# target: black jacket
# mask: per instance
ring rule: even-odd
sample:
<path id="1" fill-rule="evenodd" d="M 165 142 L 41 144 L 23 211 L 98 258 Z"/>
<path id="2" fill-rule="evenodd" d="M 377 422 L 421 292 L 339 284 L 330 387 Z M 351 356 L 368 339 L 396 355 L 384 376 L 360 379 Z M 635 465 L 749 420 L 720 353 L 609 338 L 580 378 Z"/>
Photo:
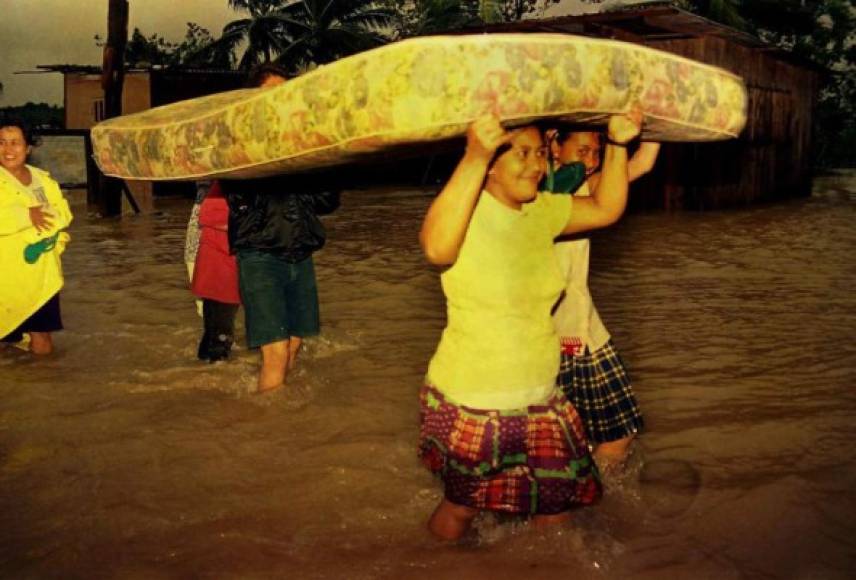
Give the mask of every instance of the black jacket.
<path id="1" fill-rule="evenodd" d="M 282 255 L 288 262 L 297 262 L 305 259 L 325 244 L 325 230 L 317 216 L 333 212 L 339 206 L 339 191 L 330 189 L 318 176 L 281 176 L 242 180 L 221 180 L 221 186 L 229 206 L 229 238 L 230 248 L 233 253 L 245 249 L 259 250 Z"/>

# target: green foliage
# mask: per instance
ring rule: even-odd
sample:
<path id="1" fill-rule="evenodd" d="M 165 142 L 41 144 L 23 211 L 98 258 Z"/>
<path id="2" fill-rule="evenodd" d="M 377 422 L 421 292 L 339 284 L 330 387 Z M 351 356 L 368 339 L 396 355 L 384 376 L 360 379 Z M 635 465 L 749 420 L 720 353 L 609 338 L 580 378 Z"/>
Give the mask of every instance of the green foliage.
<path id="1" fill-rule="evenodd" d="M 478 16 L 482 21 L 487 23 L 502 22 L 511 22 L 521 20 L 524 16 L 536 14 L 551 4 L 557 3 L 561 0 L 478 0 L 474 2 L 465 2 L 477 5 Z"/>
<path id="2" fill-rule="evenodd" d="M 284 4 L 278 11 L 280 21 L 281 47 L 278 62 L 290 70 L 299 70 L 309 66 L 331 62 L 339 58 L 384 44 L 391 39 L 390 28 L 395 22 L 395 11 L 389 6 L 375 0 L 293 0 Z"/>
<path id="3" fill-rule="evenodd" d="M 125 56 L 125 64 L 130 67 L 139 67 L 158 66 L 163 67 L 194 66 L 231 69 L 234 64 L 229 53 L 215 50 L 214 39 L 208 30 L 192 22 L 188 22 L 184 39 L 180 42 L 170 42 L 157 33 L 147 36 L 138 28 L 134 29 L 126 45 Z M 103 46 L 102 39 L 96 34 L 95 41 L 98 46 Z"/>
<path id="4" fill-rule="evenodd" d="M 233 55 L 229 52 L 218 49 L 212 36 L 208 30 L 188 21 L 184 40 L 176 46 L 173 53 L 176 64 L 187 66 L 207 67 L 214 68 L 230 69 L 234 67 Z"/>
<path id="5" fill-rule="evenodd" d="M 479 22 L 478 14 L 471 5 L 460 0 L 414 0 L 410 2 L 403 3 L 399 0 L 386 0 L 385 6 L 396 14 L 393 34 L 396 39 L 435 34 L 463 28 Z"/>
<path id="6" fill-rule="evenodd" d="M 172 52 L 175 45 L 166 41 L 161 35 L 154 34 L 147 38 L 141 31 L 136 27 L 126 45 L 125 60 L 126 64 L 132 67 L 140 67 L 150 65 L 163 65 L 170 64 L 172 60 Z"/>
<path id="7" fill-rule="evenodd" d="M 388 30 L 393 23 L 395 12 L 378 0 L 229 0 L 229 5 L 236 10 L 246 13 L 246 17 L 229 23 L 225 26 L 221 37 L 212 46 L 222 53 L 232 54 L 241 69 L 247 69 L 259 63 L 275 61 L 294 71 L 315 64 L 320 64 L 382 44 L 389 40 Z M 239 60 L 235 57 L 242 48 L 243 52 Z"/>
<path id="8" fill-rule="evenodd" d="M 815 114 L 816 147 L 814 152 L 816 165 L 825 167 L 840 166 L 856 166 L 856 91 L 856 12 L 849 0 L 726 0 L 730 7 L 723 11 L 722 1 L 682 1 L 684 7 L 717 21 L 736 26 L 757 35 L 768 43 L 788 51 L 827 70 L 828 74 L 824 74 Z M 735 20 L 732 10 L 739 12 Z"/>
<path id="9" fill-rule="evenodd" d="M 526 16 L 535 16 L 552 4 L 560 2 L 560 0 L 385 0 L 381 3 L 397 13 L 398 17 L 395 25 L 394 38 L 402 38 L 446 32 L 486 23 L 509 22 L 519 20 Z"/>
<path id="10" fill-rule="evenodd" d="M 280 53 L 285 46 L 285 39 L 282 34 L 283 22 L 279 13 L 286 0 L 228 0 L 228 5 L 240 13 L 245 13 L 245 17 L 228 23 L 223 29 L 221 37 L 217 41 L 218 51 L 232 54 L 239 68 L 247 69 L 262 62 L 271 62 L 274 57 Z M 244 51 L 241 58 L 237 60 L 238 51 L 243 47 Z"/>
<path id="11" fill-rule="evenodd" d="M 13 118 L 22 120 L 34 128 L 39 129 L 60 129 L 64 127 L 64 108 L 56 105 L 51 105 L 44 103 L 38 103 L 28 102 L 24 105 L 20 106 L 0 108 L 0 118 Z"/>
<path id="12" fill-rule="evenodd" d="M 227 0 L 228 5 L 243 16 L 225 25 L 220 37 L 215 39 L 207 30 L 194 23 L 188 23 L 185 38 L 180 42 L 173 42 L 156 33 L 148 36 L 136 27 L 126 46 L 125 62 L 130 66 L 187 66 L 248 69 L 259 63 L 276 61 L 292 70 L 303 69 L 383 44 L 394 39 L 454 30 L 480 23 L 518 20 L 524 16 L 534 14 L 559 0 Z"/>
<path id="13" fill-rule="evenodd" d="M 237 11 L 246 13 L 246 17 L 229 23 L 224 27 L 222 36 L 213 43 L 212 48 L 221 54 L 230 54 L 240 69 L 248 69 L 260 63 L 275 61 L 292 70 L 297 70 L 311 65 L 323 63 L 388 42 L 389 36 L 385 32 L 393 22 L 395 13 L 384 2 L 375 0 L 229 0 L 229 5 Z M 243 49 L 240 59 L 236 55 Z"/>
<path id="14" fill-rule="evenodd" d="M 745 0 L 680 0 L 676 4 L 690 11 L 735 28 L 742 29 L 747 25 L 741 13 L 741 5 Z"/>
<path id="15" fill-rule="evenodd" d="M 848 0 L 825 0 L 817 4 L 812 21 L 816 23 L 809 34 L 777 35 L 774 31 L 767 35 L 780 45 L 791 45 L 794 53 L 818 63 L 831 71 L 824 78 L 816 110 L 816 163 L 821 166 L 856 166 L 856 102 L 856 13 Z"/>

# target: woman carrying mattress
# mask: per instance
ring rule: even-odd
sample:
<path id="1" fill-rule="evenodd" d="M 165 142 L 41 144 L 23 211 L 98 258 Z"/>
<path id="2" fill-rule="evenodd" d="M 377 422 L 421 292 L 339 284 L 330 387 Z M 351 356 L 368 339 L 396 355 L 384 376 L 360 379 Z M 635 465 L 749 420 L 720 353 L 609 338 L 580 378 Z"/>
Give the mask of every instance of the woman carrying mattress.
<path id="1" fill-rule="evenodd" d="M 427 211 L 419 238 L 429 262 L 449 267 L 440 277 L 447 302 L 448 322 L 430 364 L 420 396 L 420 458 L 444 482 L 444 497 L 429 520 L 429 530 L 444 540 L 461 538 L 481 509 L 530 516 L 539 524 L 565 521 L 570 509 L 594 503 L 602 492 L 597 470 L 589 454 L 581 420 L 555 382 L 559 367 L 558 339 L 549 313 L 564 286 L 553 248 L 554 237 L 609 226 L 623 214 L 627 195 L 627 143 L 639 134 L 642 114 L 636 110 L 610 119 L 601 186 L 593 197 L 582 198 L 538 192 L 538 185 L 546 170 L 547 150 L 540 130 L 533 125 L 506 132 L 495 117 L 482 117 L 468 128 L 466 150 L 454 173 Z"/>

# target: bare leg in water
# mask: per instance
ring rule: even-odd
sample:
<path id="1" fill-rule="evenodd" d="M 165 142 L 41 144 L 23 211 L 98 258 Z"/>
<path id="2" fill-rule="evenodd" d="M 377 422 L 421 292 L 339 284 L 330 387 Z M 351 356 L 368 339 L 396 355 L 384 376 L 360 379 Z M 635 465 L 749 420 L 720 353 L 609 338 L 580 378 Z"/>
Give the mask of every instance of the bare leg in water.
<path id="1" fill-rule="evenodd" d="M 436 537 L 446 540 L 459 540 L 469 529 L 473 520 L 478 513 L 477 509 L 453 503 L 444 498 L 435 510 L 428 522 L 428 528 Z M 571 520 L 571 512 L 563 512 L 558 514 L 538 515 L 533 517 L 533 525 L 537 528 L 541 529 L 563 524 Z"/>
<path id="2" fill-rule="evenodd" d="M 444 498 L 436 508 L 428 522 L 428 528 L 436 537 L 446 540 L 457 540 L 463 536 L 469 528 L 473 520 L 478 513 L 477 509 L 453 503 Z"/>
<path id="3" fill-rule="evenodd" d="M 288 365 L 289 358 L 288 339 L 285 339 L 270 343 L 261 346 L 262 362 L 258 383 L 258 391 L 261 393 L 274 390 L 284 386 Z"/>
<path id="4" fill-rule="evenodd" d="M 621 470 L 627 457 L 630 445 L 636 435 L 631 435 L 620 439 L 598 444 L 593 454 L 593 457 L 600 470 L 605 473 L 617 472 Z"/>
<path id="5" fill-rule="evenodd" d="M 562 512 L 557 514 L 541 515 L 535 515 L 532 520 L 533 526 L 540 529 L 562 524 L 571 520 L 571 512 Z"/>
<path id="6" fill-rule="evenodd" d="M 267 344 L 261 346 L 262 358 L 262 365 L 258 382 L 258 391 L 262 393 L 278 389 L 284 386 L 288 372 L 294 367 L 299 349 L 302 344 L 302 338 L 294 336 L 286 339 Z"/>
<path id="7" fill-rule="evenodd" d="M 292 370 L 296 363 L 296 359 L 300 348 L 302 344 L 302 338 L 297 336 L 292 336 L 288 342 L 288 349 L 289 355 L 287 372 Z"/>
<path id="8" fill-rule="evenodd" d="M 42 355 L 52 354 L 53 348 L 52 338 L 50 332 L 29 332 L 31 340 L 29 348 L 33 354 Z"/>

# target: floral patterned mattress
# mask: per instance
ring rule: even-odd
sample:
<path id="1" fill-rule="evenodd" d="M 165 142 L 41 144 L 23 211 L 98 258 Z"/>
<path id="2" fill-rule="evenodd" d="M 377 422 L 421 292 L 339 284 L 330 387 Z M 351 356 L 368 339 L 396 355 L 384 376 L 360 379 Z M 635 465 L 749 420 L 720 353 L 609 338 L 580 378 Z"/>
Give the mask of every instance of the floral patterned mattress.
<path id="1" fill-rule="evenodd" d="M 663 141 L 707 141 L 737 137 L 746 122 L 747 94 L 742 80 L 730 72 L 664 52 L 629 43 L 556 34 L 497 34 L 415 38 L 392 44 L 333 62 L 272 88 L 231 91 L 175 103 L 100 123 L 91 130 L 96 161 L 104 173 L 126 179 L 181 180 L 220 177 L 253 177 L 306 170 L 367 159 L 400 147 L 416 148 L 463 135 L 469 122 L 487 112 L 494 112 L 510 127 L 538 119 L 603 124 L 611 113 L 625 111 L 638 100 L 647 116 L 643 137 Z"/>

